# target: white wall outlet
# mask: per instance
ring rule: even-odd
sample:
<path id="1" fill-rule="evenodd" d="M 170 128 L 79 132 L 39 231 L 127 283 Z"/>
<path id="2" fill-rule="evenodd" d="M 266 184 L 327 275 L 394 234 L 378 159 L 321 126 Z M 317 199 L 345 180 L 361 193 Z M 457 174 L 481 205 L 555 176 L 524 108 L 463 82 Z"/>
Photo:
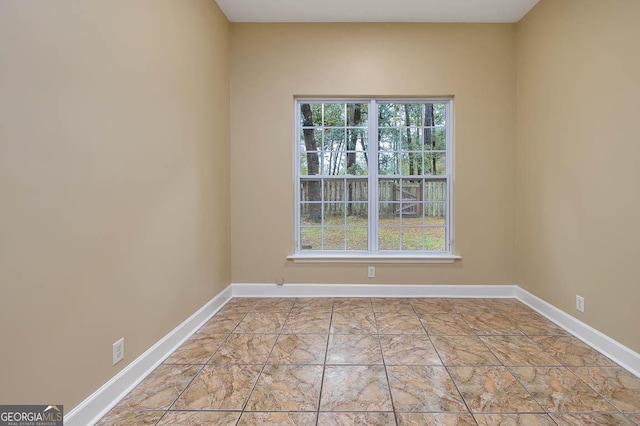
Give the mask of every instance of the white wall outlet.
<path id="1" fill-rule="evenodd" d="M 124 358 L 124 337 L 113 343 L 113 365 L 115 365 L 119 362 Z"/>
<path id="2" fill-rule="evenodd" d="M 580 312 L 584 313 L 585 308 L 585 304 L 584 297 L 577 295 L 576 296 L 576 310 L 578 310 Z"/>
<path id="3" fill-rule="evenodd" d="M 375 267 L 373 266 L 369 266 L 368 269 L 368 278 L 374 278 L 376 275 Z"/>

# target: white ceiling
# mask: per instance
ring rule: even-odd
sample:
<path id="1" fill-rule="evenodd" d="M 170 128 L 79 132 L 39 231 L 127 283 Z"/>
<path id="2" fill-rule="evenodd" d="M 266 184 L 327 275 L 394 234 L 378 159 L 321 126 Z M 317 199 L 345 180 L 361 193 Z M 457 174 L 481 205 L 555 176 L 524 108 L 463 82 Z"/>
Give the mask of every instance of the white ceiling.
<path id="1" fill-rule="evenodd" d="M 230 22 L 470 22 L 513 23 L 521 19 L 539 0 L 216 0 Z"/>

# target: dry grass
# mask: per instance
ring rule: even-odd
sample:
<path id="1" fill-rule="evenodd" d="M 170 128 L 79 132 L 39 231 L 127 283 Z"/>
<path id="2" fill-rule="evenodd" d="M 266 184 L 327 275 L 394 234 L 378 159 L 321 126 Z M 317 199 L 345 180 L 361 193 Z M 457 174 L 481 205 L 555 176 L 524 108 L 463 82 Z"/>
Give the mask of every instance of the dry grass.
<path id="1" fill-rule="evenodd" d="M 380 250 L 400 250 L 402 241 L 402 250 L 412 250 L 445 251 L 445 220 L 441 217 L 426 217 L 423 224 L 423 218 L 405 218 L 392 217 L 380 219 L 378 230 L 378 245 Z M 307 250 L 367 250 L 368 233 L 367 224 L 367 218 L 352 216 L 347 216 L 345 225 L 345 218 L 341 216 L 332 216 L 325 219 L 324 225 L 303 220 L 301 234 L 301 246 Z"/>

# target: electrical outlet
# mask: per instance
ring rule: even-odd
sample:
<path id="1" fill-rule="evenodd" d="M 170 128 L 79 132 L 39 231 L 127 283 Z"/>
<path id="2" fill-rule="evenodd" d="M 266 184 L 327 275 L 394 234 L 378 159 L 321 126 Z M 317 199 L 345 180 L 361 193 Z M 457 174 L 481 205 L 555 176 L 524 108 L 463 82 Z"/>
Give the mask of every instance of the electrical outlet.
<path id="1" fill-rule="evenodd" d="M 124 337 L 113 343 L 113 365 L 115 365 L 119 362 L 124 358 Z"/>
<path id="2" fill-rule="evenodd" d="M 576 296 L 576 310 L 578 310 L 580 312 L 584 313 L 585 309 L 585 302 L 584 297 L 577 295 Z"/>
<path id="3" fill-rule="evenodd" d="M 280 286 L 284 285 L 284 282 L 285 278 L 283 277 L 279 277 L 277 278 L 276 279 L 276 283 L 279 287 Z"/>
<path id="4" fill-rule="evenodd" d="M 376 275 L 375 267 L 373 266 L 369 266 L 368 269 L 368 278 L 374 278 Z"/>

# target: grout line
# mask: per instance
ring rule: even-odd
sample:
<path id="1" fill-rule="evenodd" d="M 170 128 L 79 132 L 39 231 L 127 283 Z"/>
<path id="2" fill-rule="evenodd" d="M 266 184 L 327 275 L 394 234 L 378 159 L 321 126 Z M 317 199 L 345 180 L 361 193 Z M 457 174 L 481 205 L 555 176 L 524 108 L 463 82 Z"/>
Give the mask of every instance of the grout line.
<path id="1" fill-rule="evenodd" d="M 241 409 L 241 414 L 236 424 L 237 425 L 245 412 L 248 403 L 266 367 L 268 361 L 278 340 L 281 335 L 285 325 L 288 319 L 295 304 L 295 297 L 294 302 L 289 309 L 285 318 L 282 325 L 279 330 L 268 354 L 267 355 L 260 371 Z M 259 335 L 272 334 L 276 334 L 274 333 L 254 333 Z"/>
<path id="2" fill-rule="evenodd" d="M 318 401 L 318 407 L 316 413 L 316 426 L 319 426 L 320 410 L 322 398 L 322 391 L 324 383 L 325 374 L 327 362 L 329 343 L 331 336 L 331 328 L 333 320 L 333 316 L 334 304 L 333 297 L 332 299 L 331 308 L 329 321 L 329 325 L 327 337 L 327 341 L 325 347 L 325 354 L 323 364 L 322 374 L 320 384 L 320 389 Z"/>
<path id="3" fill-rule="evenodd" d="M 471 334 L 465 336 L 472 336 L 479 340 L 482 346 L 498 360 L 499 365 L 489 366 L 485 365 L 469 366 L 466 367 L 504 368 L 513 376 L 515 380 L 529 395 L 538 405 L 543 411 L 542 413 L 538 412 L 525 413 L 521 412 L 513 412 L 503 411 L 494 413 L 505 414 L 537 414 L 544 415 L 548 418 L 555 424 L 557 423 L 550 414 L 564 414 L 567 412 L 549 412 L 535 399 L 531 393 L 522 383 L 514 373 L 515 369 L 519 367 L 524 367 L 544 369 L 548 371 L 552 369 L 562 370 L 571 374 L 581 383 L 585 385 L 614 409 L 616 414 L 622 416 L 626 419 L 631 420 L 627 415 L 632 413 L 626 413 L 612 403 L 599 392 L 574 372 L 574 369 L 581 367 L 607 369 L 621 368 L 619 365 L 607 366 L 585 365 L 587 366 L 568 366 L 558 360 L 552 356 L 552 358 L 560 363 L 560 365 L 541 366 L 537 365 L 506 365 L 496 354 L 496 353 L 483 339 L 494 337 L 517 336 L 532 342 L 539 348 L 544 351 L 544 348 L 537 343 L 531 336 L 523 332 L 520 334 L 504 334 L 486 333 L 487 330 L 476 330 L 470 327 L 469 323 L 462 312 L 459 311 L 455 304 L 449 301 L 454 310 L 448 314 L 458 314 L 462 320 L 471 330 Z M 197 372 L 173 401 L 167 409 L 157 409 L 141 410 L 131 409 L 131 411 L 155 411 L 162 412 L 161 417 L 153 424 L 157 425 L 162 422 L 185 392 L 191 386 L 193 382 L 209 364 L 215 355 L 228 340 L 241 323 L 245 320 L 248 315 L 254 311 L 257 301 L 254 301 L 231 330 L 225 333 L 226 336 L 209 357 L 204 364 L 169 364 L 161 363 L 159 367 L 164 365 L 174 367 L 179 367 L 186 369 L 196 366 L 200 366 Z M 284 333 L 285 327 L 293 312 L 298 298 L 293 298 L 294 302 L 286 313 L 286 316 L 282 325 L 277 333 L 245 333 L 257 335 L 276 334 L 276 337 L 249 393 L 241 409 L 239 410 L 195 410 L 201 412 L 229 412 L 240 413 L 236 424 L 238 424 L 261 377 L 279 339 Z M 388 385 L 388 390 L 396 426 L 399 421 L 390 384 L 388 367 L 384 352 L 381 338 L 387 334 L 380 334 L 380 330 L 377 317 L 387 313 L 396 314 L 400 312 L 390 311 L 383 311 L 377 312 L 374 308 L 374 300 L 382 298 L 368 298 L 368 303 L 371 307 L 379 348 L 382 358 L 382 365 L 384 369 Z M 432 340 L 432 336 L 425 325 L 421 320 L 418 312 L 411 302 L 411 299 L 408 299 L 412 311 L 420 323 L 422 328 L 425 332 L 428 340 L 432 346 L 442 365 L 449 376 L 460 396 L 467 410 L 467 414 L 471 415 L 474 421 L 477 425 L 476 415 L 493 413 L 472 413 L 468 405 L 452 375 L 450 367 L 458 367 L 458 365 L 445 365 L 441 354 Z M 328 350 L 331 337 L 337 334 L 330 331 L 334 320 L 335 306 L 334 307 L 335 298 L 331 298 L 332 302 L 329 318 L 329 328 L 325 347 L 325 351 L 322 374 L 320 384 L 320 389 L 316 414 L 316 425 L 319 425 L 319 416 L 321 412 L 322 391 L 325 380 L 328 357 Z M 514 326 L 521 331 L 517 321 L 511 320 L 509 312 L 505 312 L 502 305 L 498 305 L 497 309 L 492 309 L 489 313 L 493 312 L 506 317 L 510 324 Z M 415 336 L 415 334 L 393 334 L 392 337 L 405 336 Z M 486 299 L 476 298 L 475 302 L 480 303 L 486 302 Z M 371 411 L 361 410 L 349 410 L 355 412 L 361 412 L 368 413 Z M 548 337 L 566 337 L 566 335 L 548 335 Z M 173 410 L 174 412 L 193 411 L 186 409 L 181 410 Z M 596 413 L 593 411 L 585 411 L 584 414 L 591 414 Z M 222 309 L 235 298 L 232 298 L 220 309 Z M 270 310 L 260 311 L 263 313 L 272 313 Z M 426 311 L 422 314 L 436 315 L 440 313 L 431 314 Z M 443 337 L 457 337 L 454 335 L 443 335 Z M 375 365 L 359 363 L 350 365 Z M 342 335 L 349 335 L 353 333 L 336 333 Z M 257 410 L 257 412 L 270 412 L 267 410 Z M 435 298 L 442 300 L 450 300 L 446 298 Z M 318 333 L 301 333 L 308 334 L 318 335 Z M 290 364 L 293 365 L 311 365 L 309 364 Z M 370 333 L 355 333 L 358 334 L 372 334 Z M 611 411 L 606 413 L 611 414 L 615 412 Z M 210 321 L 216 318 L 214 315 Z M 257 365 L 255 364 L 243 364 L 246 365 Z M 223 334 L 221 333 L 211 333 L 214 334 Z M 194 336 L 198 331 L 197 329 Z"/>

